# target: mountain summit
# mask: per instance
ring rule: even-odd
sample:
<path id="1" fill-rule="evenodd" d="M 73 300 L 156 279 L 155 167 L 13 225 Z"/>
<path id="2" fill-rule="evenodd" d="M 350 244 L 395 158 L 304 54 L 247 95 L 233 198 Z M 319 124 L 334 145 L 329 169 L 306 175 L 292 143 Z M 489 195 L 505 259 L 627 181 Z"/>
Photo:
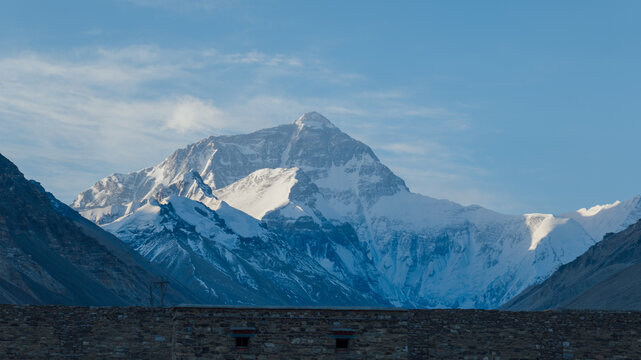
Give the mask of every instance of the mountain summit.
<path id="1" fill-rule="evenodd" d="M 410 192 L 404 181 L 380 161 L 370 147 L 342 132 L 320 114 L 313 112 L 302 115 L 296 122 L 241 135 L 210 137 L 176 151 L 158 165 L 129 174 L 112 174 L 78 196 L 71 205 L 84 216 L 118 235 L 147 258 L 170 268 L 195 290 L 198 285 L 205 292 L 229 292 L 234 286 L 251 287 L 254 295 L 262 293 L 260 301 L 282 304 L 372 304 L 418 307 L 462 307 L 493 308 L 503 304 L 528 286 L 544 280 L 558 267 L 574 259 L 599 240 L 591 235 L 620 228 L 631 221 L 633 205 L 617 212 L 610 210 L 607 217 L 557 216 L 549 214 L 505 215 L 477 206 L 464 206 Z M 219 277 L 206 279 L 189 269 L 197 267 L 191 254 L 198 254 L 197 263 L 224 270 Z M 320 278 L 333 285 L 337 296 L 331 300 L 315 293 L 329 290 L 313 286 Z M 283 277 L 292 280 L 276 298 L 267 296 Z M 217 294 L 217 301 L 251 302 L 251 296 L 229 296 Z M 303 273 L 293 273 L 286 269 L 306 269 Z M 160 231 L 164 236 L 150 236 Z M 254 239 L 251 247 L 246 239 Z"/>
<path id="2" fill-rule="evenodd" d="M 326 118 L 322 115 L 316 112 L 309 112 L 304 114 L 297 120 L 293 123 L 298 126 L 300 129 L 304 127 L 314 128 L 318 129 L 331 128 L 335 128 L 337 127 L 333 124 Z"/>

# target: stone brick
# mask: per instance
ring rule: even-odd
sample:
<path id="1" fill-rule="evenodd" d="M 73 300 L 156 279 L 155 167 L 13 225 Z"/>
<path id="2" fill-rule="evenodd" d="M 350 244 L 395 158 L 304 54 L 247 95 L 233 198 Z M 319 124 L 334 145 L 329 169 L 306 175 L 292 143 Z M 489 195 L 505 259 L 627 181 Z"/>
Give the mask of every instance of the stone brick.
<path id="1" fill-rule="evenodd" d="M 333 359 L 428 359 L 432 358 L 467 359 L 641 359 L 641 312 L 588 312 L 584 311 L 538 312 L 510 312 L 479 310 L 448 310 L 264 308 L 242 307 L 186 307 L 166 308 L 120 307 L 99 308 L 85 307 L 0 305 L 0 359 L 59 359 L 82 358 L 117 359 L 259 359 L 263 360 L 280 359 L 316 360 Z M 236 349 L 234 337 L 229 336 L 233 327 L 256 328 L 246 349 Z M 332 330 L 337 328 L 354 330 L 356 338 L 350 339 L 348 351 L 338 352 Z"/>

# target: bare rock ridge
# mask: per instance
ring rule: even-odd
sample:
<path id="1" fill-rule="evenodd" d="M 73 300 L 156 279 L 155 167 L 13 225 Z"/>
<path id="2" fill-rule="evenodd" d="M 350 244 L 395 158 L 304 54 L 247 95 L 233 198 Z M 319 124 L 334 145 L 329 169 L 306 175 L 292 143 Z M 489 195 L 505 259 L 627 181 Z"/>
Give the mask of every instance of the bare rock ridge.
<path id="1" fill-rule="evenodd" d="M 114 236 L 78 215 L 75 211 L 58 201 L 37 183 L 26 180 L 18 168 L 5 157 L 0 154 L 0 250 L 0 303 L 86 305 L 129 305 L 149 303 L 148 284 L 162 276 L 163 272 L 136 253 Z M 173 280 L 166 297 L 168 304 L 199 302 L 198 298 Z"/>
<path id="2" fill-rule="evenodd" d="M 628 310 L 641 311 L 641 220 L 616 234 L 610 233 L 606 235 L 602 241 L 589 248 L 586 252 L 573 261 L 561 267 L 545 281 L 529 288 L 504 305 L 501 309 L 510 310 L 524 310 L 571 309 Z"/>
<path id="3" fill-rule="evenodd" d="M 166 269 L 187 287 L 212 301 L 228 303 L 293 304 L 371 304 L 434 308 L 449 307 L 476 308 L 497 308 L 531 285 L 542 282 L 560 266 L 573 260 L 602 238 L 597 235 L 623 229 L 641 218 L 641 202 L 638 198 L 561 215 L 543 214 L 505 215 L 477 206 L 465 206 L 411 192 L 403 181 L 378 159 L 371 148 L 346 134 L 319 113 L 311 112 L 291 123 L 240 135 L 212 136 L 178 150 L 159 164 L 133 173 L 110 175 L 78 195 L 71 206 L 85 217 L 118 236 L 144 257 Z M 318 287 L 319 281 L 333 289 Z"/>

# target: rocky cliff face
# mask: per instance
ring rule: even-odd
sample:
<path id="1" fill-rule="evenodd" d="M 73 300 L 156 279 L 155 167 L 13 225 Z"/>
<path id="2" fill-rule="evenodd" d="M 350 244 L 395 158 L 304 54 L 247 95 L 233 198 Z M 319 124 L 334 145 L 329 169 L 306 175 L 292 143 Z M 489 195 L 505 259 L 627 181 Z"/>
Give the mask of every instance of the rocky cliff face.
<path id="1" fill-rule="evenodd" d="M 164 273 L 148 262 L 115 237 L 83 218 L 70 208 L 58 201 L 35 182 L 27 181 L 14 164 L 0 154 L 0 302 L 7 303 L 89 305 L 128 305 L 149 303 L 148 283 L 157 280 Z M 170 303 L 198 302 L 198 298 L 175 282 L 169 289 L 166 300 Z"/>
<path id="2" fill-rule="evenodd" d="M 72 206 L 87 218 L 122 236 L 120 225 L 154 201 L 164 205 L 172 198 L 185 198 L 199 202 L 215 212 L 225 203 L 252 217 L 285 242 L 290 249 L 309 258 L 351 291 L 355 289 L 377 303 L 417 307 L 497 307 L 530 285 L 545 280 L 557 267 L 574 259 L 597 241 L 591 234 L 621 226 L 635 215 L 627 208 L 610 216 L 605 225 L 591 226 L 599 216 L 555 216 L 548 214 L 504 215 L 476 206 L 464 206 L 445 200 L 439 200 L 410 192 L 405 183 L 380 161 L 369 147 L 345 134 L 320 114 L 309 112 L 293 123 L 242 135 L 211 137 L 176 151 L 159 165 L 130 174 L 113 174 L 77 196 Z M 128 228 L 128 243 L 137 243 L 153 225 Z M 229 249 L 222 237 L 199 233 L 207 239 Z M 175 252 L 165 251 L 166 261 L 180 261 Z M 237 257 L 255 256 L 250 252 L 235 251 Z M 259 271 L 272 271 L 267 266 Z"/>

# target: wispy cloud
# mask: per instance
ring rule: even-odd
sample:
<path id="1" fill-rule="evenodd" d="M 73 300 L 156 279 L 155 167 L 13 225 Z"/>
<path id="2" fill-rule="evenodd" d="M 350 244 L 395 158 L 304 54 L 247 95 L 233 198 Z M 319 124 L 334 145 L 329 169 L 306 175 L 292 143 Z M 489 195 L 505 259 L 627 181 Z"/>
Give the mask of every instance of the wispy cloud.
<path id="1" fill-rule="evenodd" d="M 424 145 L 413 144 L 401 143 L 392 143 L 390 144 L 385 144 L 381 146 L 381 148 L 397 154 L 406 154 L 423 155 L 428 151 Z"/>
<path id="2" fill-rule="evenodd" d="M 256 50 L 228 53 L 213 49 L 188 50 L 159 48 L 152 46 L 130 46 L 121 48 L 82 48 L 66 54 L 37 53 L 33 52 L 0 59 L 0 116 L 3 125 L 0 129 L 0 151 L 22 165 L 27 176 L 39 179 L 58 196 L 67 201 L 100 178 L 113 172 L 128 172 L 155 164 L 175 149 L 213 134 L 246 132 L 294 120 L 302 113 L 314 110 L 322 112 L 347 132 L 373 146 L 390 165 L 408 180 L 413 189 L 430 194 L 450 195 L 452 184 L 472 176 L 477 170 L 469 167 L 461 149 L 453 149 L 434 138 L 425 138 L 430 133 L 465 131 L 469 123 L 464 113 L 443 108 L 412 104 L 401 90 L 353 90 L 349 83 L 367 81 L 359 75 L 332 70 L 317 60 L 286 54 L 270 54 Z M 307 96 L 295 92 L 297 84 L 306 80 L 337 89 L 329 95 Z M 431 174 L 418 174 L 415 169 L 430 168 Z"/>
<path id="3" fill-rule="evenodd" d="M 230 67 L 251 67 L 240 72 L 250 71 L 257 77 L 264 72 L 280 71 L 286 77 L 289 69 L 300 69 L 304 63 L 295 57 L 254 51 L 227 54 L 209 49 L 193 51 L 160 49 L 152 46 L 130 46 L 122 48 L 82 48 L 62 55 L 32 52 L 0 59 L 0 116 L 3 125 L 0 129 L 0 151 L 21 164 L 27 164 L 24 169 L 28 176 L 40 179 L 65 201 L 103 176 L 116 171 L 131 171 L 154 164 L 175 149 L 212 134 L 247 131 L 295 118 L 296 113 L 304 112 L 304 105 L 286 97 L 267 95 L 252 88 L 254 84 L 249 78 L 239 83 L 232 83 L 239 77 L 227 74 Z M 74 181 L 59 180 L 68 176 L 84 181 L 83 188 L 78 188 Z M 217 91 L 211 92 L 212 82 Z M 202 79 L 207 78 L 206 88 Z M 225 102 L 224 109 L 218 104 Z"/>
<path id="4" fill-rule="evenodd" d="M 271 66 L 285 65 L 299 67 L 303 65 L 300 59 L 279 54 L 271 55 L 254 50 L 246 53 L 238 53 L 223 55 L 222 57 L 226 62 L 240 64 L 261 64 Z"/>
<path id="5" fill-rule="evenodd" d="M 214 127 L 222 128 L 226 126 L 223 112 L 211 104 L 211 102 L 206 102 L 200 99 L 190 96 L 184 96 L 173 106 L 173 110 L 170 117 L 165 123 L 164 129 L 169 129 L 176 130 L 181 133 L 192 131 L 200 131 Z"/>

